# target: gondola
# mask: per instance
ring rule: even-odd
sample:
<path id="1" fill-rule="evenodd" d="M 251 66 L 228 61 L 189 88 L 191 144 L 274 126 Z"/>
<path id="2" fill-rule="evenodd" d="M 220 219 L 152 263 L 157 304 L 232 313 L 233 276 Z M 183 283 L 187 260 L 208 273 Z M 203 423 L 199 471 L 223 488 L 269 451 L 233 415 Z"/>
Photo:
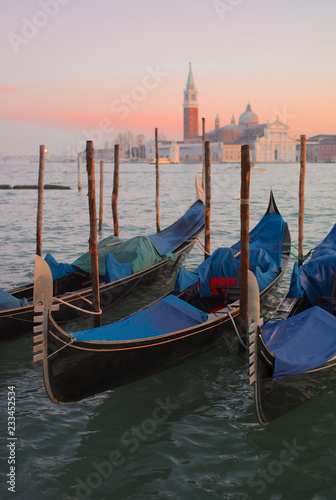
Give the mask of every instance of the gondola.
<path id="1" fill-rule="evenodd" d="M 289 291 L 267 323 L 251 335 L 249 367 L 250 373 L 250 382 L 254 389 L 254 397 L 257 419 L 261 425 L 265 425 L 292 410 L 329 386 L 336 378 L 336 224 L 322 243 L 315 248 L 309 261 L 299 267 L 296 262 L 293 269 Z"/>
<path id="2" fill-rule="evenodd" d="M 142 378 L 192 358 L 216 346 L 232 333 L 234 320 L 239 314 L 239 281 L 240 241 L 230 248 L 219 248 L 194 271 L 188 271 L 182 266 L 176 281 L 174 291 L 158 301 L 118 322 L 98 328 L 72 333 L 62 330 L 53 318 L 52 292 L 50 271 L 42 259 L 36 257 L 35 272 L 35 299 L 38 324 L 35 328 L 35 361 L 43 360 L 44 379 L 47 392 L 52 402 L 64 404 L 70 403 Z M 260 297 L 264 297 L 281 278 L 289 260 L 290 238 L 288 227 L 277 208 L 272 193 L 266 214 L 250 233 L 250 264 L 259 282 Z"/>
<path id="3" fill-rule="evenodd" d="M 126 241 L 113 237 L 104 238 L 98 245 L 100 284 L 100 305 L 102 310 L 120 305 L 131 297 L 132 301 L 152 288 L 159 288 L 168 283 L 174 277 L 204 229 L 204 203 L 199 198 L 180 219 L 162 231 L 147 237 L 139 236 Z M 55 320 L 60 323 L 76 320 L 85 316 L 91 308 L 92 290 L 90 274 L 90 256 L 87 252 L 72 264 L 58 264 L 49 253 L 46 257 L 53 274 L 53 296 L 62 300 L 59 310 L 55 315 Z M 33 302 L 33 284 L 8 292 L 0 291 L 0 340 L 12 338 L 19 334 L 32 333 L 34 309 Z"/>

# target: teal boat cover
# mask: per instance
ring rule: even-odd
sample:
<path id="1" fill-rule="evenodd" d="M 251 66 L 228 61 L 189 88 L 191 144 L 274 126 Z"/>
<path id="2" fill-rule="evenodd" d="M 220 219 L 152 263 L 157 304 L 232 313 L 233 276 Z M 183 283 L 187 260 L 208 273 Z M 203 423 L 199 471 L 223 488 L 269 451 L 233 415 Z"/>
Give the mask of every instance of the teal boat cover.
<path id="1" fill-rule="evenodd" d="M 294 316 L 282 321 L 266 323 L 262 331 L 263 338 L 268 348 L 274 353 L 275 359 L 275 364 L 273 376 L 274 380 L 289 375 L 294 375 L 314 369 L 322 365 L 336 355 L 336 317 L 318 306 L 314 306 Z"/>
<path id="2" fill-rule="evenodd" d="M 99 274 L 105 277 L 105 282 L 109 283 L 151 267 L 164 259 L 176 260 L 177 256 L 174 252 L 194 234 L 202 228 L 204 224 L 204 204 L 200 201 L 196 201 L 180 219 L 160 233 L 148 236 L 137 236 L 125 241 L 113 236 L 107 237 L 98 244 L 98 252 Z M 45 259 L 51 268 L 53 279 L 58 279 L 77 270 L 89 273 L 91 272 L 91 261 L 89 252 L 87 252 L 73 262 L 71 265 L 59 263 L 53 258 L 51 254 L 47 254 Z"/>
<path id="3" fill-rule="evenodd" d="M 112 254 L 119 264 L 129 264 L 133 273 L 135 273 L 151 266 L 162 260 L 162 258 L 149 238 L 144 236 L 137 236 L 125 241 L 115 244 L 115 237 L 108 237 L 104 239 L 99 243 L 97 248 L 98 252 L 98 256 L 99 274 L 104 276 L 106 271 L 105 262 L 106 257 L 108 254 Z M 87 252 L 72 263 L 72 266 L 86 272 L 91 272 L 91 264 L 90 253 Z"/>
<path id="4" fill-rule="evenodd" d="M 146 308 L 127 317 L 117 322 L 100 327 L 76 332 L 71 332 L 77 341 L 105 341 L 109 342 L 134 340 L 150 338 L 193 327 L 205 322 L 208 318 L 207 314 L 171 294 L 152 304 Z"/>

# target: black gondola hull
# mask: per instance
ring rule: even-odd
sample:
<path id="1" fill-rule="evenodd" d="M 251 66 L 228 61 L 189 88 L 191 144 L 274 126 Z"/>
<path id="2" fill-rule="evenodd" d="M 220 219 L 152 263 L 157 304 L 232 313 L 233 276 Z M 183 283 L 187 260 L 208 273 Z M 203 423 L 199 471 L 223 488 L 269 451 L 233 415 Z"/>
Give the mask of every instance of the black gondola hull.
<path id="1" fill-rule="evenodd" d="M 292 410 L 313 397 L 326 388 L 336 379 L 336 360 L 327 363 L 313 370 L 295 375 L 289 375 L 277 380 L 270 378 L 259 380 L 257 391 L 259 395 L 258 406 L 259 419 L 263 426 Z"/>
<path id="2" fill-rule="evenodd" d="M 127 384 L 161 371 L 197 356 L 215 347 L 231 332 L 231 320 L 227 318 L 223 321 L 216 321 L 212 324 L 206 324 L 201 328 L 196 328 L 159 338 L 135 342 L 119 343 L 112 344 L 108 343 L 77 342 L 60 350 L 69 341 L 69 337 L 64 335 L 51 320 L 49 324 L 48 349 L 48 360 L 45 364 L 44 373 L 46 388 L 50 398 L 56 403 L 71 403 L 98 393 Z"/>
<path id="3" fill-rule="evenodd" d="M 267 348 L 259 331 L 256 336 L 250 347 L 250 372 L 253 364 L 251 382 L 254 387 L 254 399 L 257 418 L 260 424 L 264 426 L 267 425 L 275 419 L 284 415 L 316 395 L 321 391 L 327 388 L 336 378 L 336 359 L 330 360 L 322 365 L 318 366 L 314 369 L 293 375 L 287 375 L 279 379 L 274 379 L 273 375 L 275 359 L 273 353 Z M 278 307 L 273 316 L 279 318 L 285 319 L 293 316 L 309 307 L 309 302 L 306 296 L 299 298 L 290 298 L 286 296 Z"/>
<path id="4" fill-rule="evenodd" d="M 71 403 L 143 378 L 171 367 L 198 356 L 222 344 L 227 339 L 228 345 L 232 347 L 233 334 L 233 326 L 230 317 L 226 315 L 196 327 L 167 335 L 141 341 L 109 342 L 71 342 L 71 336 L 57 325 L 53 318 L 49 317 L 49 322 L 47 344 L 47 357 L 44 361 L 44 378 L 47 391 L 51 400 L 57 403 Z M 264 290 L 260 294 L 260 299 L 265 299 L 282 277 L 287 266 L 284 261 L 284 267 L 274 281 Z M 235 320 L 239 315 L 239 306 L 234 306 L 231 315 Z"/>

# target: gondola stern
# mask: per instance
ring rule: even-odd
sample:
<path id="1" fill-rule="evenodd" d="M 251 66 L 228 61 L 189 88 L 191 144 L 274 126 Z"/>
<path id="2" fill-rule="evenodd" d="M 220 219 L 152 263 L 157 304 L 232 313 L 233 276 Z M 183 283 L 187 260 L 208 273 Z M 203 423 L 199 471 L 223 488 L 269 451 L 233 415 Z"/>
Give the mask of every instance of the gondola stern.
<path id="1" fill-rule="evenodd" d="M 280 213 L 277 207 L 273 193 L 272 187 L 270 190 L 270 195 L 268 208 L 267 209 L 265 215 L 267 215 L 271 213 L 278 214 L 280 215 Z"/>
<path id="2" fill-rule="evenodd" d="M 205 195 L 204 188 L 199 178 L 198 174 L 196 174 L 195 178 L 196 196 L 196 201 L 200 200 L 201 201 L 205 204 Z"/>
<path id="3" fill-rule="evenodd" d="M 262 360 L 262 352 L 265 357 L 265 348 L 267 351 L 267 355 L 272 354 L 267 348 L 263 341 L 261 333 L 259 325 L 249 337 L 249 380 L 250 384 L 253 388 L 254 396 L 255 411 L 257 419 L 260 425 L 264 426 L 268 425 L 270 421 L 266 416 L 263 409 L 262 381 L 265 377 L 265 374 L 269 375 L 270 367 Z"/>

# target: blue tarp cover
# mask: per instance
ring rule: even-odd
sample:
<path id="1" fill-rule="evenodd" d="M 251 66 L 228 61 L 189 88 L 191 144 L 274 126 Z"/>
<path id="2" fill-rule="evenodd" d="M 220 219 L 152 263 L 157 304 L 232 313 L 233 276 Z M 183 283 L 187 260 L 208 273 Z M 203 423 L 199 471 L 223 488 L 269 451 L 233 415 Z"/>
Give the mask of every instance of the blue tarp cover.
<path id="1" fill-rule="evenodd" d="M 118 322 L 97 328 L 71 333 L 79 341 L 122 341 L 149 338 L 192 327 L 207 321 L 208 315 L 178 298 L 173 295 L 169 295 L 144 309 Z"/>
<path id="2" fill-rule="evenodd" d="M 105 264 L 106 271 L 105 272 L 105 283 L 111 283 L 120 279 L 124 278 L 133 274 L 133 270 L 131 264 L 127 263 L 119 263 L 115 256 L 111 253 L 108 253 L 106 257 Z"/>
<path id="3" fill-rule="evenodd" d="M 281 264 L 282 244 L 284 232 L 285 224 L 284 220 L 280 214 L 271 213 L 264 216 L 251 232 L 249 236 L 250 244 L 250 248 L 263 248 L 269 255 L 277 266 L 279 269 Z M 231 247 L 236 251 L 240 251 L 240 241 Z"/>
<path id="4" fill-rule="evenodd" d="M 23 307 L 27 305 L 27 300 L 26 298 L 20 299 L 18 299 L 14 297 L 10 294 L 1 289 L 0 290 L 0 310 L 16 309 L 17 308 Z"/>
<path id="5" fill-rule="evenodd" d="M 264 290 L 276 277 L 280 268 L 282 245 L 285 224 L 281 214 L 269 214 L 264 216 L 255 228 L 250 232 L 250 241 L 249 264 L 255 275 L 258 281 L 260 291 Z M 240 267 L 240 256 L 233 258 L 236 253 L 240 250 L 240 241 L 230 248 L 219 248 L 194 271 L 187 271 L 184 266 L 181 267 L 175 283 L 175 291 L 179 292 L 196 282 L 200 281 L 200 296 L 203 297 L 212 295 L 209 284 L 211 277 L 236 277 L 238 268 Z"/>
<path id="6" fill-rule="evenodd" d="M 157 250 L 161 255 L 165 255 L 176 250 L 179 246 L 196 232 L 204 226 L 204 203 L 198 199 L 182 217 L 173 224 L 159 233 L 154 234 L 149 236 L 150 239 L 155 246 Z"/>
<path id="7" fill-rule="evenodd" d="M 295 375 L 318 367 L 336 355 L 336 317 L 319 307 L 315 306 L 285 320 L 274 323 L 266 323 L 262 331 L 263 338 L 267 346 L 275 354 L 275 367 L 273 378 L 280 378 L 287 375 Z"/>
<path id="8" fill-rule="evenodd" d="M 236 277 L 238 269 L 240 266 L 240 256 L 234 258 L 235 252 L 230 248 L 219 248 L 207 259 L 194 271 L 188 271 L 182 266 L 180 270 L 174 287 L 176 292 L 180 292 L 190 285 L 199 281 L 200 285 L 200 297 L 211 296 L 210 283 L 210 279 L 214 277 Z M 276 277 L 278 273 L 278 268 L 267 253 L 263 249 L 251 248 L 249 254 L 249 265 L 255 274 L 258 281 L 260 291 L 266 288 Z"/>
<path id="9" fill-rule="evenodd" d="M 68 274 L 76 272 L 76 268 L 69 264 L 63 263 L 58 263 L 53 256 L 49 253 L 45 256 L 45 260 L 49 266 L 51 271 L 53 280 L 59 279 L 63 277 Z"/>
<path id="10" fill-rule="evenodd" d="M 300 267 L 299 272 L 300 283 L 306 293 L 311 304 L 314 304 L 317 298 L 321 296 L 330 296 L 331 294 L 333 281 L 336 271 L 336 224 L 325 239 L 315 249 L 309 261 Z"/>
<path id="11" fill-rule="evenodd" d="M 289 298 L 301 297 L 304 293 L 304 291 L 301 285 L 299 271 L 298 263 L 297 260 L 294 264 L 292 272 L 290 286 L 288 294 L 287 294 Z"/>

